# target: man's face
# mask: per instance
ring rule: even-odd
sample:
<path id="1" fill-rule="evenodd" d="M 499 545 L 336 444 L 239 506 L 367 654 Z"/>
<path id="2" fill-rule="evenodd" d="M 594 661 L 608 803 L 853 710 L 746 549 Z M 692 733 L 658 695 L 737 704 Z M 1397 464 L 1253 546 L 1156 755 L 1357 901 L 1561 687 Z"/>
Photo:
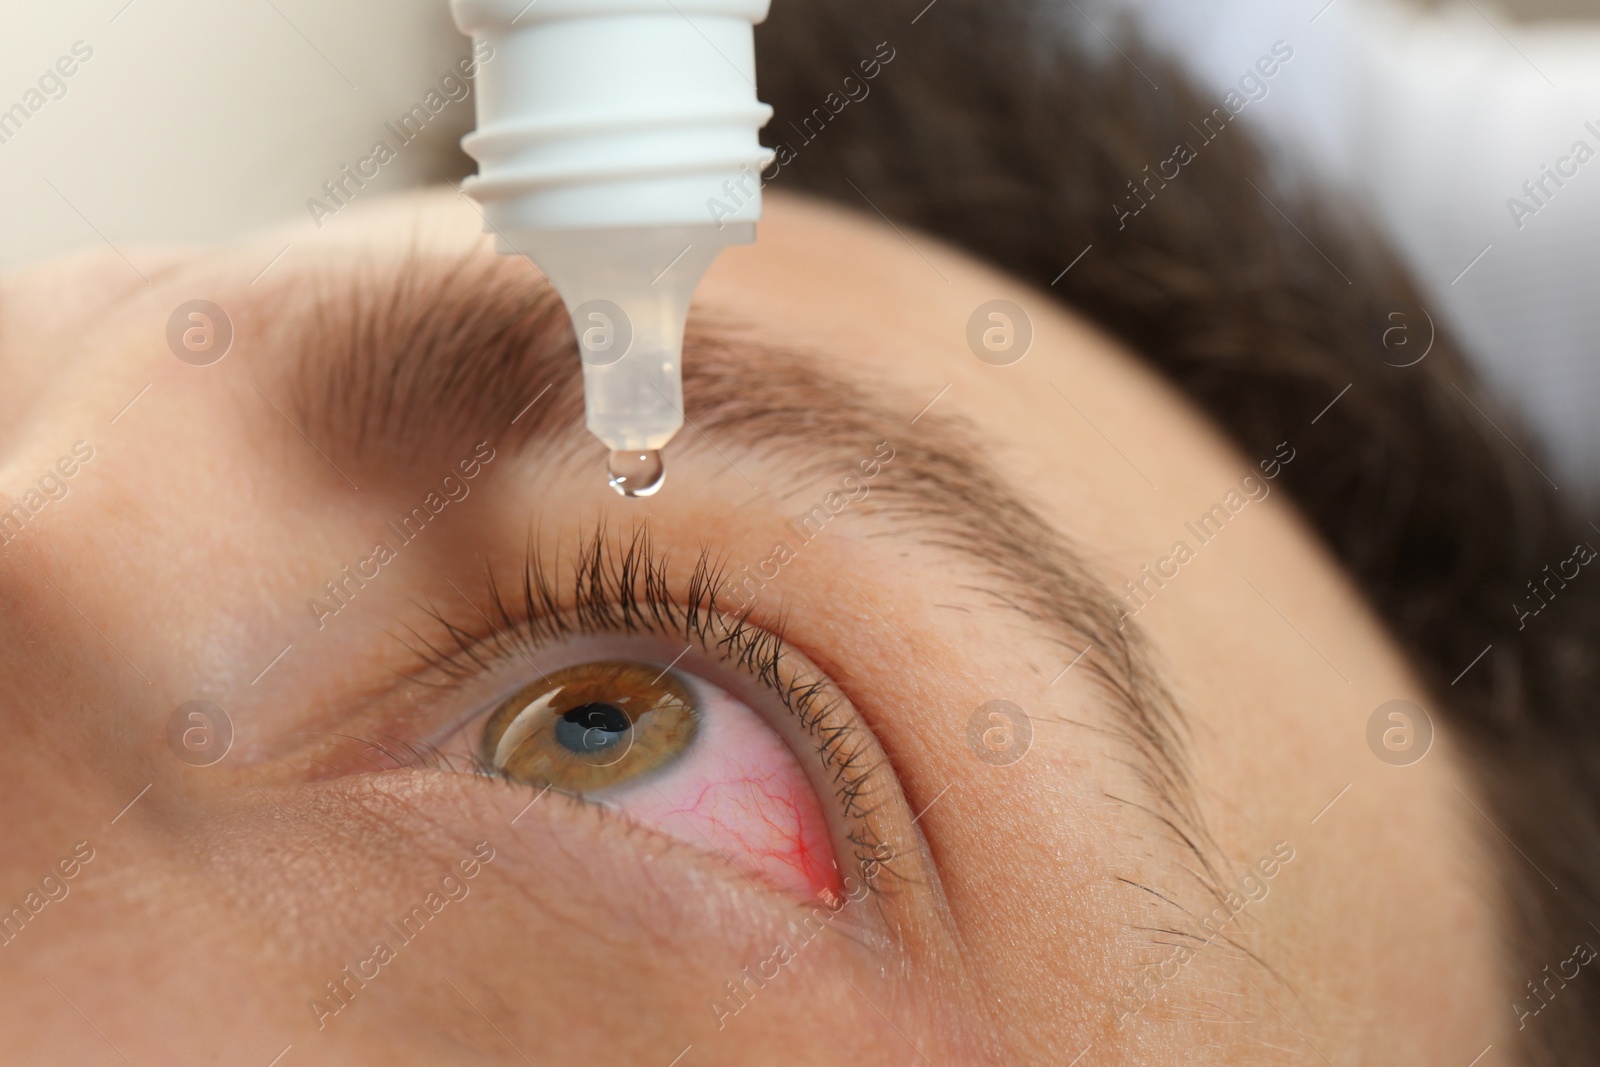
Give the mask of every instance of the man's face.
<path id="1" fill-rule="evenodd" d="M 0 880 L 0 1026 L 12 1062 L 454 1063 L 1466 1063 L 1504 1032 L 1480 814 L 1446 735 L 1415 759 L 1420 731 L 1427 699 L 1395 649 L 1274 486 L 1299 449 L 1325 446 L 1311 420 L 1270 455 L 1242 456 L 1124 351 L 1028 288 L 918 236 L 804 202 L 773 198 L 757 245 L 726 251 L 700 288 L 685 352 L 686 427 L 668 448 L 662 492 L 626 501 L 607 488 L 602 447 L 585 433 L 571 335 L 535 268 L 491 253 L 470 204 L 443 194 L 378 203 L 330 224 L 208 252 L 132 250 L 70 259 L 11 277 L 0 292 L 0 668 L 11 740 L 0 752 L 8 837 Z"/>

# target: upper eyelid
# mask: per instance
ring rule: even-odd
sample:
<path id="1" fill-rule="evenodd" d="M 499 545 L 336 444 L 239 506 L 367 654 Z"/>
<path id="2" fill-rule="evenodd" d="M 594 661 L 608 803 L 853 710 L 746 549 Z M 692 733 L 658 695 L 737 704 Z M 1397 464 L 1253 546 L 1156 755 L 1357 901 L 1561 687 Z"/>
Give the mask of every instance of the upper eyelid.
<path id="1" fill-rule="evenodd" d="M 482 659 L 486 650 L 497 658 L 530 653 L 540 643 L 596 632 L 651 632 L 682 637 L 709 649 L 713 643 L 727 644 L 730 636 L 747 629 L 778 648 L 784 643 L 780 632 L 751 627 L 747 615 L 721 612 L 717 594 L 723 584 L 721 565 L 706 550 L 698 557 L 682 597 L 674 596 L 667 582 L 667 556 L 656 552 L 647 528 L 640 527 L 627 542 L 612 541 L 603 527 L 580 547 L 572 572 L 570 600 L 559 591 L 554 576 L 562 570 L 559 552 L 548 560 L 536 546 L 530 549 L 516 606 L 509 602 L 492 569 L 486 573 L 490 614 L 477 610 L 486 628 L 454 621 L 436 607 L 423 610 L 441 628 L 446 648 L 409 626 L 414 643 L 406 642 L 423 667 L 454 681 L 491 666 Z M 716 643 L 711 640 L 719 619 L 727 632 Z"/>

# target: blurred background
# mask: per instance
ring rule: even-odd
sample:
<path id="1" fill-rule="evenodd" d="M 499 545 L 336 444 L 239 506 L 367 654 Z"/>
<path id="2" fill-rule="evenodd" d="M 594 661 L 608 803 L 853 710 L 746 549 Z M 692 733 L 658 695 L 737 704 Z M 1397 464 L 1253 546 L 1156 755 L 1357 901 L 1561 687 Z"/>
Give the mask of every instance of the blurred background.
<path id="1" fill-rule="evenodd" d="M 1507 13 L 1521 19 L 1568 18 L 1589 18 L 1596 17 L 1597 4 L 1592 0 L 1508 0 L 1500 6 Z M 1446 0 L 1418 0 L 1425 6 L 1441 6 Z"/>
<path id="2" fill-rule="evenodd" d="M 180 0 L 100 0 L 69 4 L 27 4 L 11 0 L 0 39 L 0 110 L 11 107 L 79 41 L 91 50 L 57 100 L 50 98 L 16 130 L 0 120 L 0 199 L 10 207 L 0 239 L 0 267 L 96 242 L 215 241 L 283 219 L 297 211 L 345 166 L 367 155 L 385 127 L 422 100 L 470 49 L 451 21 L 445 0 L 245 0 L 227 5 Z M 455 144 L 473 126 L 471 98 L 444 107 L 360 195 L 372 195 L 462 172 L 469 164 Z"/>
<path id="3" fill-rule="evenodd" d="M 1546 438 L 1562 478 L 1600 483 L 1600 362 L 1594 351 L 1600 320 L 1600 160 L 1586 165 L 1520 218 L 1510 203 L 1582 139 L 1600 153 L 1600 0 L 1047 0 L 1041 0 L 1042 19 L 1093 49 L 1136 29 L 1186 66 L 1204 93 L 1220 100 L 1277 40 L 1295 53 L 1240 118 L 1275 150 L 1282 190 L 1353 201 L 1390 237 L 1443 321 Z M 326 187 L 384 140 L 396 155 L 354 194 L 357 200 L 424 183 L 457 180 L 473 168 L 456 143 L 472 127 L 473 98 L 453 99 L 445 82 L 468 52 L 442 0 L 240 0 L 222 6 L 191 0 L 78 0 L 70 5 L 8 2 L 0 35 L 0 197 L 8 208 L 0 235 L 0 269 L 82 247 L 111 244 L 137 273 L 143 242 L 211 242 L 291 218 L 310 218 Z M 903 47 L 916 47 L 909 1 Z M 397 129 L 409 114 L 415 136 L 402 144 Z"/>

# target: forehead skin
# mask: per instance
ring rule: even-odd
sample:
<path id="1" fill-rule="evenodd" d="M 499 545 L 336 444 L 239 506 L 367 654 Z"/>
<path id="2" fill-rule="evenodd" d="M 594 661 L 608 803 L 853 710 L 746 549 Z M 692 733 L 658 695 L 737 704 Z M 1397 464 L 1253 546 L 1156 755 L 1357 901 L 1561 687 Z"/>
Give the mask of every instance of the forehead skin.
<path id="1" fill-rule="evenodd" d="M 916 1061 L 908 1040 L 933 1062 L 1234 1063 L 1467 1063 L 1504 1032 L 1481 822 L 1448 735 L 1411 767 L 1388 766 L 1367 747 L 1367 717 L 1388 700 L 1430 704 L 1397 652 L 1277 491 L 1241 510 L 1136 617 L 1187 721 L 1186 756 L 1222 889 L 1292 849 L 1218 942 L 1199 949 L 1140 1011 L 1118 1021 L 1136 981 L 1183 942 L 1180 918 L 1215 907 L 1112 743 L 1104 703 L 1027 619 L 975 594 L 912 534 L 890 539 L 850 525 L 785 570 L 781 587 L 791 637 L 871 704 L 935 866 L 943 939 L 916 935 L 876 956 L 823 948 L 726 1032 L 706 1027 L 705 1000 L 770 944 L 770 916 L 712 864 L 639 873 L 648 844 L 552 806 L 508 824 L 527 800 L 433 772 L 403 771 L 300 786 L 269 773 L 275 744 L 327 707 L 354 700 L 388 653 L 374 651 L 439 578 L 481 584 L 480 556 L 513 560 L 528 531 L 647 519 L 683 556 L 708 543 L 737 561 L 761 558 L 776 527 L 839 480 L 708 447 L 688 428 L 668 450 L 669 487 L 643 510 L 627 511 L 602 484 L 598 444 L 572 464 L 509 454 L 477 489 L 470 512 L 359 603 L 350 626 L 306 640 L 305 600 L 379 516 L 403 510 L 423 482 L 377 462 L 335 473 L 289 422 L 285 373 L 301 353 L 276 350 L 272 328 L 308 309 L 254 277 L 286 246 L 266 279 L 346 272 L 419 252 L 492 254 L 471 205 L 442 193 L 352 208 L 324 231 L 297 227 L 215 251 L 126 249 L 149 283 L 112 252 L 85 254 L 10 276 L 0 291 L 0 491 L 18 498 L 80 440 L 94 456 L 0 553 L 0 676 L 11 743 L 0 749 L 0 802 L 9 814 L 0 903 L 19 903 L 81 839 L 95 856 L 0 954 L 0 1026 L 26 1062 L 171 1062 L 216 1053 L 236 1062 L 287 1063 L 592 1062 L 663 1064 L 690 1042 L 686 1063 Z M 910 447 L 952 417 L 979 428 L 986 463 L 1120 590 L 1268 457 L 1242 456 L 1126 353 L 1033 291 L 927 239 L 834 209 L 772 196 L 757 245 L 725 252 L 698 291 L 697 307 L 798 347 L 897 417 L 881 436 Z M 405 909 L 428 881 L 487 838 L 498 856 L 449 930 L 403 955 L 336 1023 L 318 1031 L 305 1002 L 356 958 L 347 930 Z M 197 696 L 223 703 L 236 723 L 240 758 L 202 771 L 176 764 L 164 743 L 171 709 Z M 200 296 L 223 302 L 238 329 L 233 352 L 207 369 L 180 364 L 164 343 L 171 309 Z M 1023 705 L 1038 727 L 1033 750 L 1006 768 L 974 760 L 965 738 L 970 709 L 998 697 Z M 965 342 L 970 314 L 996 297 L 1025 307 L 1036 333 L 1028 357 L 1003 369 L 976 360 Z"/>

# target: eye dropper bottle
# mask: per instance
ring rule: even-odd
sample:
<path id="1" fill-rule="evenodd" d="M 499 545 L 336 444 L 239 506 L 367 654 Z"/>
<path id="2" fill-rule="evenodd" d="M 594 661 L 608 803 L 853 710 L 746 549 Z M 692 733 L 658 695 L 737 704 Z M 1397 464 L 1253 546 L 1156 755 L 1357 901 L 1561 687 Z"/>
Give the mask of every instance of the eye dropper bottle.
<path id="1" fill-rule="evenodd" d="M 462 140 L 480 171 L 462 187 L 483 209 L 486 231 L 496 234 L 498 252 L 527 255 L 549 279 L 571 314 L 582 360 L 587 428 L 607 446 L 611 487 L 629 498 L 652 495 L 665 478 L 660 451 L 684 424 L 680 360 L 688 307 L 700 279 L 724 246 L 753 242 L 761 208 L 760 173 L 773 156 L 757 139 L 772 110 L 756 100 L 753 26 L 766 18 L 770 0 L 452 0 L 457 27 L 494 49 L 477 73 L 477 130 Z"/>

